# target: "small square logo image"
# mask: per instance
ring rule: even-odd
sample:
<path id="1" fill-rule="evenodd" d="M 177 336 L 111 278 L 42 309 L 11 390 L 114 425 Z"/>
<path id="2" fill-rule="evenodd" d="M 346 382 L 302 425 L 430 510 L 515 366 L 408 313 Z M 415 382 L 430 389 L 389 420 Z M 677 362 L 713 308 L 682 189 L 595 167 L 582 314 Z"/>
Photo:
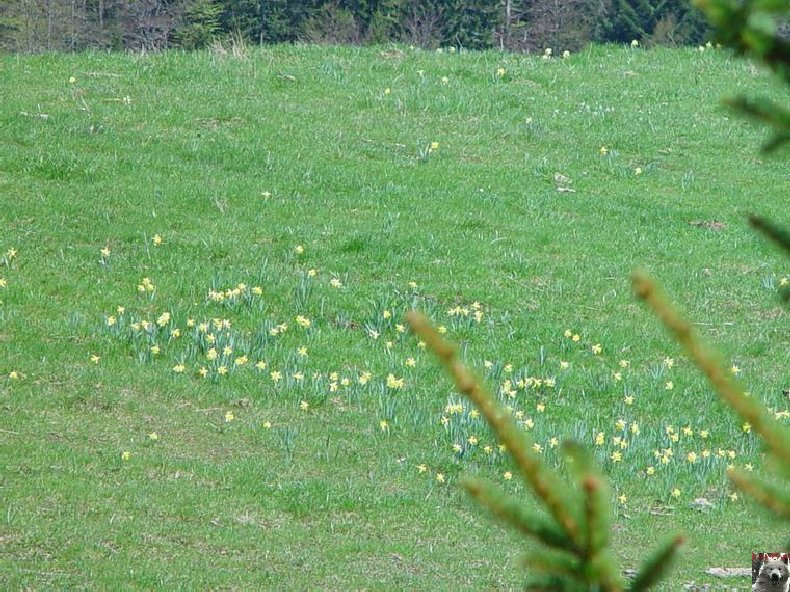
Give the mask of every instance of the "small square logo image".
<path id="1" fill-rule="evenodd" d="M 752 553 L 752 592 L 790 592 L 790 554 L 777 552 L 773 553 Z"/>

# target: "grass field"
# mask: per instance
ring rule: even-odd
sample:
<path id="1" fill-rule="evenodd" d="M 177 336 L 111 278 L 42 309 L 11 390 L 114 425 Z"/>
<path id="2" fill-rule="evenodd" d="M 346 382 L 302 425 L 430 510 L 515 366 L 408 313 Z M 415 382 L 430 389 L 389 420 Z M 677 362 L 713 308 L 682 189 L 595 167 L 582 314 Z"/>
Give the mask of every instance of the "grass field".
<path id="1" fill-rule="evenodd" d="M 564 59 L 481 53 L 285 46 L 251 50 L 241 58 L 217 53 L 0 57 L 0 585 L 1 589 L 486 589 L 519 587 L 522 541 L 476 508 L 457 487 L 461 474 L 478 474 L 530 499 L 488 430 L 402 323 L 412 306 L 426 311 L 507 404 L 553 466 L 559 462 L 556 442 L 571 436 L 591 446 L 612 482 L 617 512 L 614 534 L 623 568 L 633 568 L 661 536 L 684 530 L 690 542 L 666 590 L 688 582 L 720 584 L 703 571 L 712 566 L 749 567 L 751 551 L 777 551 L 787 531 L 730 489 L 723 474 L 729 464 L 767 471 L 758 440 L 722 404 L 664 331 L 630 293 L 629 272 L 640 265 L 658 277 L 754 395 L 787 419 L 790 354 L 787 310 L 778 305 L 777 290 L 790 271 L 778 252 L 746 227 L 744 215 L 753 211 L 786 223 L 789 203 L 787 159 L 758 153 L 766 132 L 724 110 L 718 98 L 733 92 L 780 93 L 768 74 L 719 50 L 594 48 Z M 691 503 L 702 496 L 713 505 L 704 512 Z"/>

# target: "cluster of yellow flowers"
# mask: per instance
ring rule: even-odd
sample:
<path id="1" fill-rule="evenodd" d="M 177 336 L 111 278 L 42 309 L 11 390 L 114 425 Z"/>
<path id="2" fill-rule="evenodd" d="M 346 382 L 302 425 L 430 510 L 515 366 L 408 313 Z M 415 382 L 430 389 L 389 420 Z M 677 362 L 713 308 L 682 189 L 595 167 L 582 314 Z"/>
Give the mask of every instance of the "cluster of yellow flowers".
<path id="1" fill-rule="evenodd" d="M 136 290 L 141 293 L 153 293 L 155 290 L 155 286 L 152 281 L 148 277 L 144 277 L 138 285 Z"/>
<path id="2" fill-rule="evenodd" d="M 254 286 L 250 288 L 246 283 L 240 283 L 234 287 L 216 290 L 210 289 L 207 295 L 207 300 L 217 303 L 235 304 L 244 298 L 248 299 L 252 296 L 261 296 L 264 290 L 259 286 Z"/>
<path id="3" fill-rule="evenodd" d="M 484 316 L 483 307 L 479 301 L 475 301 L 470 305 L 466 306 L 458 305 L 447 310 L 447 315 L 451 317 L 460 318 L 466 318 L 471 316 L 478 324 L 482 322 Z"/>
<path id="4" fill-rule="evenodd" d="M 187 374 L 187 360 L 192 359 L 194 375 L 201 378 L 216 378 L 229 376 L 242 367 L 248 365 L 268 378 L 272 385 L 308 385 L 316 392 L 326 388 L 330 394 L 357 384 L 361 387 L 368 385 L 375 379 L 374 374 L 368 370 L 361 371 L 355 376 L 342 376 L 337 370 L 326 373 L 316 370 L 309 373 L 293 365 L 293 360 L 305 361 L 310 357 L 308 347 L 302 344 L 297 346 L 291 362 L 282 361 L 288 369 L 271 369 L 269 360 L 252 358 L 254 349 L 243 336 L 243 332 L 235 330 L 232 321 L 225 317 L 214 317 L 204 320 L 190 318 L 182 319 L 176 324 L 173 311 L 167 310 L 155 313 L 152 318 L 139 317 L 126 311 L 126 307 L 118 306 L 114 313 L 105 316 L 105 325 L 110 332 L 121 338 L 126 338 L 137 344 L 141 352 L 152 357 L 160 355 L 166 345 L 173 345 L 183 335 L 188 336 L 188 344 L 177 348 L 172 353 L 178 360 L 170 369 L 177 375 Z M 390 390 L 402 390 L 406 384 L 405 377 L 396 377 L 395 372 L 389 372 L 383 380 L 383 384 Z M 288 323 L 278 323 L 270 326 L 267 332 L 270 337 L 283 336 L 289 329 Z M 296 315 L 295 322 L 301 328 L 307 330 L 312 327 L 313 321 L 305 315 Z M 416 358 L 409 356 L 402 362 L 406 368 L 416 367 Z M 247 289 L 246 284 L 240 284 L 229 291 Z M 396 332 L 405 333 L 405 327 L 396 324 Z M 390 319 L 392 314 L 385 309 L 384 317 Z M 98 363 L 100 357 L 94 356 L 91 361 Z M 208 298 L 209 302 L 217 302 L 215 298 Z M 195 352 L 202 352 L 201 357 L 196 357 Z"/>
<path id="5" fill-rule="evenodd" d="M 742 459 L 741 466 L 748 471 L 754 468 L 753 443 L 747 440 L 730 447 L 712 446 L 713 432 L 708 428 L 686 424 L 679 428 L 668 424 L 660 431 L 652 426 L 648 415 L 643 416 L 649 429 L 644 428 L 632 389 L 639 380 L 629 359 L 620 359 L 610 363 L 616 367 L 609 371 L 611 385 L 623 390 L 622 401 L 623 415 L 613 420 L 613 429 L 607 434 L 605 428 L 593 430 L 591 442 L 599 462 L 618 474 L 618 467 L 628 465 L 629 469 L 652 481 L 638 481 L 640 487 L 655 483 L 652 493 L 677 498 L 683 493 L 673 482 L 680 475 L 696 473 L 698 482 L 708 484 L 713 480 L 723 480 L 724 472 L 732 468 L 737 459 Z M 565 391 L 566 374 L 550 374 L 536 377 L 528 374 L 528 367 L 517 368 L 513 364 L 484 360 L 483 365 L 487 373 L 500 378 L 496 392 L 501 403 L 517 424 L 533 435 L 533 453 L 543 455 L 558 448 L 562 429 L 547 411 L 551 403 Z M 490 462 L 496 462 L 502 453 L 477 411 L 455 396 L 450 396 L 438 421 L 446 437 L 453 462 L 468 460 L 476 463 L 479 453 Z M 563 332 L 570 346 L 560 346 L 565 355 L 582 356 L 587 352 L 588 361 L 607 364 L 604 345 L 598 342 L 586 343 L 579 332 L 568 329 Z M 666 356 L 656 364 L 649 365 L 648 374 L 659 388 L 673 389 L 673 381 L 666 379 L 676 365 L 675 358 Z M 570 370 L 570 361 L 561 359 L 556 362 L 560 372 Z M 446 311 L 451 317 L 463 314 L 461 306 Z M 744 436 L 750 435 L 751 426 L 745 423 L 738 431 Z M 624 505 L 629 497 L 620 491 L 616 500 Z M 720 432 L 718 442 L 733 437 L 731 427 L 727 435 Z M 790 410 L 774 411 L 778 419 L 790 414 Z M 735 375 L 742 371 L 734 364 L 730 370 Z M 508 470 L 502 478 L 512 480 L 512 474 Z M 729 501 L 737 501 L 737 495 L 728 494 Z M 544 359 L 540 368 L 552 368 Z M 417 468 L 422 472 L 426 464 L 420 463 Z M 585 367 L 584 358 L 578 364 Z"/>
<path id="6" fill-rule="evenodd" d="M 375 370 L 348 365 L 341 370 L 322 370 L 313 366 L 322 359 L 321 338 L 327 319 L 301 301 L 292 319 L 293 329 L 280 319 L 257 318 L 255 330 L 248 328 L 249 308 L 228 306 L 257 299 L 259 312 L 266 311 L 263 287 L 242 282 L 228 287 L 207 290 L 205 318 L 185 315 L 178 307 L 153 310 L 148 302 L 140 312 L 129 313 L 123 305 L 104 317 L 106 329 L 114 336 L 133 343 L 142 359 L 157 365 L 156 358 L 170 359 L 169 368 L 179 378 L 226 380 L 235 375 L 254 376 L 268 389 L 294 394 L 294 405 L 303 412 L 317 412 L 328 396 L 340 402 L 341 397 L 365 397 L 379 403 L 376 432 L 388 436 L 401 430 L 403 410 L 396 405 L 437 368 L 420 362 L 426 343 L 411 344 L 406 327 L 397 321 L 420 295 L 416 282 L 410 281 L 406 292 L 397 291 L 360 323 L 347 325 L 362 339 L 368 338 L 385 347 Z M 608 358 L 619 348 L 583 336 L 583 331 L 567 328 L 554 356 L 542 346 L 540 364 L 485 360 L 481 363 L 500 401 L 519 426 L 531 434 L 533 452 L 557 463 L 560 442 L 568 430 L 562 408 L 567 407 L 568 393 L 579 393 L 579 382 L 597 372 L 594 385 L 580 387 L 619 392 L 612 426 L 578 424 L 573 428 L 575 439 L 589 439 L 598 460 L 615 476 L 626 470 L 643 476 L 639 486 L 655 483 L 671 498 L 683 495 L 674 482 L 681 471 L 701 472 L 700 483 L 708 483 L 707 473 L 719 473 L 736 462 L 749 469 L 756 459 L 751 445 L 723 445 L 727 437 L 712 438 L 710 430 L 693 426 L 655 428 L 639 403 L 647 399 L 644 389 L 684 390 L 680 375 L 673 375 L 675 360 L 668 356 L 648 366 L 645 374 L 628 359 Z M 440 455 L 448 454 L 447 462 L 481 461 L 495 468 L 508 463 L 506 446 L 496 441 L 477 409 L 453 394 L 434 424 L 446 440 Z M 489 319 L 488 325 L 497 321 L 478 300 L 433 310 L 436 317 L 444 314 L 446 325 L 438 325 L 439 333 L 464 332 Z M 432 483 L 447 483 L 455 472 L 440 462 L 431 471 L 427 462 L 418 462 L 417 472 L 429 474 Z M 138 291 L 150 296 L 157 290 L 148 276 L 139 282 Z M 309 256 L 302 244 L 289 251 L 303 264 Z M 296 273 L 302 283 L 316 276 L 317 270 L 309 268 Z M 330 275 L 327 286 L 338 289 L 345 286 L 339 277 Z M 210 315 L 211 306 L 222 305 L 232 315 Z M 747 424 L 739 428 L 739 437 L 750 439 L 751 427 Z M 514 474 L 502 466 L 499 474 L 509 482 Z M 228 412 L 220 426 L 236 421 L 232 412 Z M 617 491 L 618 503 L 626 504 L 627 492 Z M 89 362 L 98 365 L 102 357 L 93 353 Z M 736 375 L 743 371 L 734 363 L 729 371 Z M 788 410 L 778 410 L 777 417 L 790 417 Z M 8 378 L 19 379 L 22 375 L 16 371 Z M 110 258 L 108 246 L 101 256 Z"/>

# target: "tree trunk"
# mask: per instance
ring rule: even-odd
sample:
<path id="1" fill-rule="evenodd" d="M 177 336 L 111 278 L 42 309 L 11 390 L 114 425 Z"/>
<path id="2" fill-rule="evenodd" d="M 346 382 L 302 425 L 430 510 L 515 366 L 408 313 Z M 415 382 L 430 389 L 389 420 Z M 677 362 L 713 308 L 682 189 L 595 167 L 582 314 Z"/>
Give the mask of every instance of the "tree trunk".
<path id="1" fill-rule="evenodd" d="M 259 45 L 263 45 L 264 38 L 265 16 L 265 0 L 259 0 L 259 15 L 260 19 L 259 28 Z"/>
<path id="2" fill-rule="evenodd" d="M 69 37 L 69 51 L 75 51 L 76 27 L 76 0 L 71 0 L 70 28 Z"/>
<path id="3" fill-rule="evenodd" d="M 45 14 L 46 22 L 46 45 L 47 51 L 51 51 L 51 43 L 53 22 L 52 7 L 52 0 L 47 0 L 45 6 L 46 16 Z"/>
<path id="4" fill-rule="evenodd" d="M 500 38 L 500 48 L 502 51 L 506 47 L 510 47 L 511 37 L 512 8 L 512 0 L 505 0 L 505 17 L 503 34 Z"/>

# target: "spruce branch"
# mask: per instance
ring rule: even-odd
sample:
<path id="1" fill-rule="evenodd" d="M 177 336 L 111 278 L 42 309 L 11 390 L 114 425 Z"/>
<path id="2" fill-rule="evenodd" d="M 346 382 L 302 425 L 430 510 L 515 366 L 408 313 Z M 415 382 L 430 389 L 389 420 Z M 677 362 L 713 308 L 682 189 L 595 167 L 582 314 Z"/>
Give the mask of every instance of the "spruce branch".
<path id="1" fill-rule="evenodd" d="M 581 483 L 584 494 L 585 525 L 587 538 L 586 552 L 588 560 L 588 581 L 599 582 L 607 589 L 622 589 L 622 583 L 617 571 L 617 565 L 610 546 L 611 514 L 610 505 L 610 489 L 605 481 L 597 472 L 588 454 L 582 454 L 581 448 L 574 443 L 565 448 L 569 449 L 575 446 L 579 451 L 575 458 L 589 457 L 589 461 L 581 479 Z"/>
<path id="2" fill-rule="evenodd" d="M 552 520 L 534 512 L 529 511 L 522 503 L 506 496 L 489 484 L 477 479 L 466 479 L 461 483 L 465 490 L 476 500 L 490 511 L 493 515 L 510 524 L 523 533 L 539 540 L 549 547 L 560 549 L 572 548 L 573 544 L 563 530 Z"/>
<path id="3" fill-rule="evenodd" d="M 576 547 L 580 546 L 578 519 L 573 514 L 570 502 L 560 493 L 566 489 L 559 479 L 545 468 L 539 456 L 530 449 L 528 441 L 523 431 L 518 428 L 506 410 L 499 405 L 483 385 L 458 359 L 457 348 L 442 338 L 424 315 L 415 311 L 411 311 L 405 316 L 411 328 L 427 345 L 452 377 L 459 392 L 467 396 L 478 408 L 500 440 L 512 455 L 521 473 L 529 482 L 536 495 L 545 503 L 550 513 L 563 528 Z"/>
<path id="4" fill-rule="evenodd" d="M 581 558 L 567 551 L 551 549 L 535 549 L 521 559 L 521 564 L 539 574 L 534 583 L 539 590 L 547 585 L 549 581 L 554 581 L 553 590 L 578 590 L 584 588 L 585 581 Z M 527 589 L 534 589 L 530 585 Z"/>
<path id="5" fill-rule="evenodd" d="M 790 140 L 790 111 L 773 101 L 765 99 L 741 97 L 725 99 L 724 103 L 735 110 L 739 110 L 744 114 L 773 127 L 775 131 L 774 135 L 762 148 L 763 152 L 771 152 Z"/>
<path id="6" fill-rule="evenodd" d="M 629 592 L 640 592 L 648 590 L 655 584 L 661 580 L 677 555 L 679 549 L 685 541 L 683 535 L 677 535 L 664 543 L 645 563 L 629 587 Z"/>
<path id="7" fill-rule="evenodd" d="M 768 220 L 751 214 L 748 219 L 751 226 L 773 241 L 790 255 L 790 232 L 783 228 Z"/>
<path id="8" fill-rule="evenodd" d="M 591 455 L 577 443 L 567 442 L 562 446 L 569 459 L 578 488 L 570 488 L 531 451 L 529 439 L 477 378 L 458 359 L 457 348 L 442 338 L 423 314 L 411 310 L 406 319 L 412 329 L 426 344 L 452 376 L 458 390 L 474 402 L 501 442 L 507 446 L 525 480 L 549 511 L 550 516 L 544 517 L 525 508 L 482 481 L 470 479 L 463 480 L 463 485 L 470 494 L 496 516 L 542 543 L 524 559 L 525 564 L 541 573 L 529 583 L 527 590 L 556 592 L 569 591 L 622 592 L 624 588 L 610 542 L 611 507 L 609 486 L 599 473 Z M 669 548 L 662 548 L 643 566 L 639 590 L 645 590 L 664 574 L 680 543 L 677 537 Z"/>
<path id="9" fill-rule="evenodd" d="M 778 516 L 785 519 L 790 519 L 790 502 L 787 491 L 783 488 L 781 489 L 774 485 L 758 479 L 738 469 L 728 470 L 728 476 L 735 485 L 765 507 L 771 510 Z"/>
<path id="10" fill-rule="evenodd" d="M 594 557 L 609 545 L 609 531 L 611 524 L 611 518 L 609 505 L 610 489 L 597 470 L 589 452 L 576 442 L 566 440 L 563 444 L 563 451 L 569 459 L 574 475 L 584 494 L 584 504 L 585 526 L 584 539 L 589 556 Z"/>
<path id="11" fill-rule="evenodd" d="M 790 42 L 781 31 L 781 23 L 787 23 L 790 13 L 790 4 L 785 0 L 693 0 L 694 4 L 704 12 L 715 27 L 718 41 L 734 49 L 736 53 L 760 60 L 766 64 L 786 83 L 790 83 Z M 739 111 L 770 124 L 775 130 L 775 134 L 763 147 L 764 152 L 772 151 L 790 140 L 790 110 L 767 100 L 740 98 L 725 101 Z"/>
<path id="12" fill-rule="evenodd" d="M 636 295 L 647 303 L 656 315 L 671 332 L 706 376 L 720 395 L 738 414 L 752 425 L 752 429 L 761 436 L 770 450 L 784 463 L 790 463 L 790 438 L 786 429 L 782 427 L 760 403 L 746 395 L 741 386 L 727 374 L 718 356 L 711 350 L 704 346 L 691 325 L 670 303 L 667 298 L 651 278 L 644 272 L 637 270 L 632 273 L 632 284 Z"/>
<path id="13" fill-rule="evenodd" d="M 786 82 L 790 81 L 790 44 L 777 30 L 775 17 L 786 16 L 790 10 L 786 0 L 693 0 L 693 4 L 702 10 L 717 30 L 717 38 L 721 43 L 731 47 L 740 54 L 746 54 L 761 59 L 783 78 Z"/>
<path id="14" fill-rule="evenodd" d="M 609 509 L 608 489 L 601 479 L 597 475 L 587 474 L 582 483 L 585 496 L 585 514 L 588 539 L 587 551 L 590 557 L 595 557 L 608 545 L 610 522 L 608 518 Z"/>

